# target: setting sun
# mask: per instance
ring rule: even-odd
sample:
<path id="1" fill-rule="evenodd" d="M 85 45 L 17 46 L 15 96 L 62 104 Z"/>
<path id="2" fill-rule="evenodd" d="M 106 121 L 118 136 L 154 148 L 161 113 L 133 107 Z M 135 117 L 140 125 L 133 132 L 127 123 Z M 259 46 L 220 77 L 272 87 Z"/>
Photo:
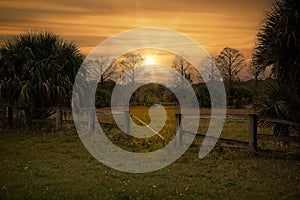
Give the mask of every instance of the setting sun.
<path id="1" fill-rule="evenodd" d="M 152 56 L 146 56 L 144 62 L 145 65 L 152 65 L 156 63 L 155 58 Z"/>

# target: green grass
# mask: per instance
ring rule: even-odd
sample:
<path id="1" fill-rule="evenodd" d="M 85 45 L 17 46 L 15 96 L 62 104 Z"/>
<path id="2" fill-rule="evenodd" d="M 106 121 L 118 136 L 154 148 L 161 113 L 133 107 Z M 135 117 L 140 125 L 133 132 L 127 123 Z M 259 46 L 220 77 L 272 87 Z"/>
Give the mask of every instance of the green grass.
<path id="1" fill-rule="evenodd" d="M 122 148 L 130 151 L 139 152 L 151 151 L 159 149 L 173 139 L 175 135 L 175 113 L 178 113 L 179 111 L 173 107 L 166 107 L 167 119 L 164 128 L 159 132 L 165 139 L 165 141 L 161 140 L 157 135 L 148 139 L 144 139 L 132 138 L 128 135 L 124 134 L 118 129 L 106 129 L 107 136 L 117 145 Z M 223 138 L 238 140 L 248 142 L 248 120 L 237 120 L 229 119 L 225 121 L 221 136 Z M 294 144 L 292 144 L 288 147 L 286 147 L 280 142 L 262 141 L 258 140 L 258 147 L 265 149 L 269 149 L 276 150 L 281 149 L 285 150 L 294 148 Z M 131 108 L 131 113 L 145 122 L 149 124 L 150 120 L 148 113 L 149 108 L 140 106 Z M 199 124 L 198 133 L 206 134 L 209 125 L 210 119 L 201 119 Z M 227 112 L 229 114 L 242 114 L 246 115 L 254 112 L 252 109 L 228 109 Z M 113 115 L 98 116 L 99 121 L 107 123 L 114 123 Z M 272 134 L 272 127 L 263 128 L 259 127 L 257 133 Z M 210 114 L 211 110 L 206 108 L 201 108 L 200 110 L 201 114 Z M 186 126 L 184 130 L 190 131 L 189 126 Z M 118 116 L 121 120 L 124 120 L 122 115 Z M 101 109 L 106 111 L 108 109 Z M 192 120 L 190 119 L 183 119 L 186 120 Z"/>
<path id="2" fill-rule="evenodd" d="M 65 127 L 61 133 L 46 132 L 53 129 L 49 126 L 21 131 L 0 131 L 0 199 L 144 199 L 275 199 L 300 199 L 300 161 L 296 154 L 286 154 L 286 150 L 299 151 L 299 147 L 293 146 L 286 147 L 276 143 L 258 141 L 260 150 L 256 156 L 250 156 L 246 150 L 222 144 L 218 144 L 210 154 L 202 160 L 197 157 L 202 140 L 196 140 L 185 154 L 174 163 L 158 171 L 142 174 L 132 174 L 120 172 L 110 168 L 99 162 L 89 154 L 70 125 Z M 153 151 L 160 148 L 164 143 L 156 136 L 150 139 L 133 139 L 116 129 L 110 129 L 107 135 L 114 143 L 127 150 L 140 152 Z M 247 141 L 247 121 L 239 120 L 227 120 L 221 136 L 227 138 L 239 139 Z M 169 140 L 174 136 L 174 110 L 167 109 L 168 118 L 165 126 L 161 133 Z M 144 107 L 133 108 L 133 114 L 146 121 L 148 116 Z M 209 121 L 202 120 L 198 132 L 206 131 Z M 237 114 L 251 112 L 247 110 L 229 110 Z M 99 120 L 113 121 L 110 115 Z M 264 132 L 270 133 L 272 129 L 265 129 Z M 267 151 L 261 149 L 272 149 L 277 151 Z M 209 113 L 209 109 L 203 111 Z"/>
<path id="3" fill-rule="evenodd" d="M 88 153 L 76 135 L 43 134 L 5 132 L 0 134 L 0 199 L 124 199 L 298 199 L 300 195 L 300 161 L 291 158 L 287 158 L 281 154 L 267 153 L 261 153 L 255 157 L 249 157 L 245 150 L 217 147 L 209 156 L 201 160 L 198 157 L 199 146 L 193 145 L 179 160 L 167 167 L 158 171 L 144 174 L 132 174 L 116 171 L 98 162 Z"/>

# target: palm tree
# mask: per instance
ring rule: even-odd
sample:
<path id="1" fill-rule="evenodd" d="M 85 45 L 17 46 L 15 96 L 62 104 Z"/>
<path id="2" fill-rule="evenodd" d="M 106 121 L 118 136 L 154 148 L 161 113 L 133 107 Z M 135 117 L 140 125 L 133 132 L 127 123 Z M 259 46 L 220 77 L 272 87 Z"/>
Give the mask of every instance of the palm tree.
<path id="1" fill-rule="evenodd" d="M 75 77 L 84 57 L 79 51 L 76 44 L 62 40 L 59 36 L 49 32 L 28 32 L 20 35 L 11 40 L 8 40 L 1 45 L 0 52 L 1 63 L 0 70 L 0 84 L 1 104 L 8 107 L 17 106 L 26 107 L 26 114 L 28 118 L 35 117 L 46 117 L 52 113 L 44 112 L 37 112 L 36 108 L 58 105 L 69 105 L 72 87 Z"/>
<path id="2" fill-rule="evenodd" d="M 258 72 L 264 72 L 268 66 L 271 66 L 272 77 L 276 80 L 276 83 L 269 85 L 266 89 L 265 97 L 261 102 L 262 114 L 266 116 L 276 117 L 293 121 L 299 122 L 300 116 L 300 33 L 300 2 L 297 0 L 277 0 L 273 5 L 271 10 L 266 13 L 266 18 L 257 36 L 257 45 L 254 52 L 252 60 Z M 278 135 L 288 135 L 291 130 L 298 127 L 289 127 L 278 124 L 275 124 L 274 133 Z"/>

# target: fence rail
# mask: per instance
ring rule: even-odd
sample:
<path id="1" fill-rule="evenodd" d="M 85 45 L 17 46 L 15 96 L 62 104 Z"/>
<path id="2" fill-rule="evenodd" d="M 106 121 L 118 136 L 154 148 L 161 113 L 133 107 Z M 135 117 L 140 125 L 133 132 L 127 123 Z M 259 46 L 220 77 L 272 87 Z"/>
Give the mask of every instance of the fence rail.
<path id="1" fill-rule="evenodd" d="M 76 122 L 78 122 L 87 124 L 89 128 L 89 131 L 93 131 L 95 130 L 95 126 L 96 120 L 95 115 L 97 116 L 110 115 L 114 114 L 119 115 L 124 115 L 124 124 L 122 125 L 128 134 L 130 131 L 130 122 L 129 117 L 130 115 L 128 110 L 120 111 L 112 111 L 114 112 L 106 111 L 100 111 L 95 113 L 95 108 L 84 108 L 86 109 L 80 109 L 85 112 L 86 112 L 87 116 L 88 116 L 86 120 L 81 120 Z M 39 108 L 38 111 L 55 111 L 55 118 L 51 119 L 32 119 L 31 121 L 34 123 L 50 123 L 55 124 L 55 127 L 56 131 L 62 130 L 61 129 L 62 124 L 74 124 L 74 120 L 72 119 L 63 119 L 63 112 L 67 112 L 71 113 L 73 108 L 56 106 L 56 107 Z M 100 124 L 105 125 L 112 127 L 119 127 L 117 126 L 119 125 L 110 123 L 100 122 Z"/>
<path id="2" fill-rule="evenodd" d="M 211 136 L 207 136 L 203 134 L 197 133 L 196 136 L 197 137 L 203 138 L 206 137 L 209 139 L 216 140 L 220 142 L 232 145 L 247 147 L 250 144 L 247 142 L 236 140 L 224 138 L 219 138 Z M 187 131 L 182 131 L 182 133 L 186 135 L 195 136 L 195 133 L 194 133 Z"/>
<path id="3" fill-rule="evenodd" d="M 253 153 L 257 151 L 257 143 L 258 139 L 263 140 L 273 141 L 300 142 L 300 137 L 288 136 L 278 136 L 262 134 L 258 134 L 258 121 L 266 121 L 275 123 L 279 123 L 291 125 L 296 126 L 300 126 L 300 124 L 293 122 L 285 120 L 259 117 L 255 114 L 245 115 L 234 114 L 226 115 L 226 119 L 248 120 L 248 142 L 231 139 L 223 138 L 222 137 L 218 138 L 211 136 L 207 136 L 203 134 L 199 133 L 193 133 L 182 129 L 181 123 L 182 119 L 202 119 L 221 118 L 221 116 L 215 115 L 217 116 L 205 115 L 200 115 L 200 118 L 198 115 L 180 114 L 176 114 L 176 141 L 179 146 L 181 144 L 183 135 L 191 136 L 195 136 L 201 138 L 207 137 L 207 139 L 212 139 L 217 141 L 223 143 L 239 146 L 248 147 L 249 153 Z"/>
<path id="4" fill-rule="evenodd" d="M 285 124 L 300 127 L 300 123 L 293 122 L 286 120 L 269 118 L 263 117 L 259 117 L 255 114 L 246 115 L 234 114 L 230 114 L 226 115 L 226 119 L 244 120 L 248 120 L 248 141 L 241 141 L 232 139 L 222 138 L 223 137 L 217 138 L 199 133 L 193 133 L 182 129 L 181 123 L 183 119 L 204 119 L 219 118 L 222 116 L 214 115 L 200 115 L 184 114 L 176 114 L 175 118 L 176 128 L 176 144 L 181 144 L 183 135 L 191 136 L 195 136 L 201 138 L 207 137 L 209 139 L 216 140 L 219 142 L 234 145 L 245 147 L 248 147 L 249 152 L 253 153 L 253 152 L 257 151 L 257 140 L 279 141 L 292 142 L 296 142 L 300 143 L 300 137 L 290 136 L 278 136 L 262 134 L 258 134 L 258 126 L 259 122 L 265 121 L 269 122 Z M 95 108 L 87 108 L 83 109 L 87 114 L 87 119 L 79 121 L 82 123 L 87 123 L 89 131 L 95 131 L 95 124 L 98 116 L 117 114 L 118 115 L 123 115 L 124 119 L 124 124 L 122 125 L 126 133 L 130 134 L 130 121 L 131 115 L 129 110 L 117 111 L 101 111 L 95 112 Z M 51 119 L 32 119 L 31 121 L 35 123 L 50 123 L 55 124 L 56 131 L 61 130 L 62 124 L 74 124 L 74 120 L 68 119 L 63 119 L 63 113 L 66 112 L 72 113 L 72 109 L 68 107 L 55 106 L 57 107 L 38 108 L 38 111 L 55 111 L 55 118 Z M 115 124 L 100 122 L 100 124 L 105 125 L 113 127 L 117 127 L 117 124 Z M 3 113 L 8 110 L 5 108 L 0 108 L 0 111 Z M 23 108 L 16 108 L 19 110 Z"/>

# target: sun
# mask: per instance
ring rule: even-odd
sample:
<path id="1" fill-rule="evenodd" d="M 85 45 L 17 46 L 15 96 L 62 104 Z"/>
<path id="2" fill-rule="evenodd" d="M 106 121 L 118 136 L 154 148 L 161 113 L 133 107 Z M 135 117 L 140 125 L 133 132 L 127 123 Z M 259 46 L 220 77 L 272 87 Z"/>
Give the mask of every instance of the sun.
<path id="1" fill-rule="evenodd" d="M 156 63 L 155 58 L 152 56 L 146 56 L 144 62 L 144 64 L 148 65 L 152 65 Z"/>

